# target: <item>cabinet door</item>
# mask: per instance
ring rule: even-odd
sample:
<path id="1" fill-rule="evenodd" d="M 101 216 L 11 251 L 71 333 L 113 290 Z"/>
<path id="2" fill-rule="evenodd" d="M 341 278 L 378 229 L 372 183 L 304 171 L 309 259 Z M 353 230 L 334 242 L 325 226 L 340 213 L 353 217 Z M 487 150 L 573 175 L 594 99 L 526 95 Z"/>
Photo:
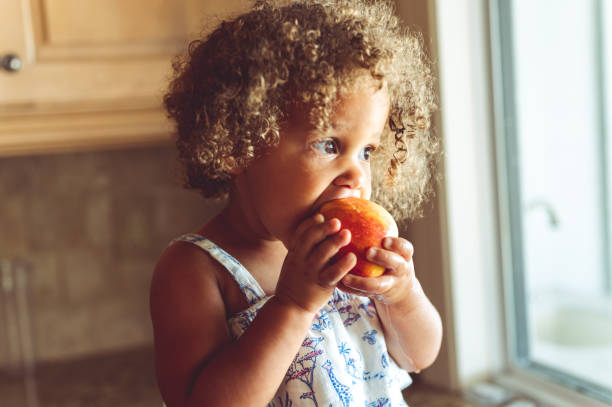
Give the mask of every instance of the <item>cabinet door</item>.
<path id="1" fill-rule="evenodd" d="M 0 25 L 0 57 L 14 53 L 21 61 L 21 68 L 14 72 L 0 69 L 0 154 L 43 152 L 161 142 L 169 141 L 169 126 L 161 110 L 161 99 L 170 71 L 171 57 L 186 47 L 187 40 L 207 31 L 226 15 L 247 8 L 251 2 L 243 0 L 93 0 L 0 0 L 4 23 Z"/>

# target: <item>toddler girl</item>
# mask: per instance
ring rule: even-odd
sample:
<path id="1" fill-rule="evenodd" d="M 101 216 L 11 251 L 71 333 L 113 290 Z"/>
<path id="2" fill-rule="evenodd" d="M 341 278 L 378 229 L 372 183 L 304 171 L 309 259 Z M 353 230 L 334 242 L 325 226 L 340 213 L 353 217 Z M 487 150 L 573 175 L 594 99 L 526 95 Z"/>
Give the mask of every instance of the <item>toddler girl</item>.
<path id="1" fill-rule="evenodd" d="M 401 238 L 384 238 L 383 249 L 372 249 L 367 258 L 387 269 L 383 276 L 371 278 L 347 274 L 357 261 L 353 253 L 332 262 L 331 258 L 352 239 L 337 219 L 325 219 L 316 210 L 327 201 L 350 196 L 370 199 L 375 178 L 375 198 L 399 217 L 414 217 L 432 189 L 430 179 L 439 148 L 429 131 L 429 116 L 434 107 L 431 75 L 418 39 L 401 27 L 387 2 L 360 0 L 300 0 L 277 3 L 259 1 L 250 12 L 224 22 L 203 40 L 191 43 L 188 55 L 174 64 L 175 74 L 164 103 L 177 128 L 177 144 L 187 186 L 201 191 L 205 197 L 226 199 L 225 208 L 209 222 L 174 240 L 160 257 L 151 284 L 151 314 L 153 322 L 158 383 L 166 406 L 406 406 L 400 391 L 410 383 L 408 372 L 417 372 L 435 361 L 441 341 L 441 321 L 414 274 L 412 244 Z"/>

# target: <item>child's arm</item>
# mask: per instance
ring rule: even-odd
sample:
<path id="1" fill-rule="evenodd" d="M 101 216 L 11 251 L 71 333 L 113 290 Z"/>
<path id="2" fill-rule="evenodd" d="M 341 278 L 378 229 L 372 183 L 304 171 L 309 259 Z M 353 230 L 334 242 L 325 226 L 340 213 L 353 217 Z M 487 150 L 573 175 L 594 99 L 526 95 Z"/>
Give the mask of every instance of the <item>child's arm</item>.
<path id="1" fill-rule="evenodd" d="M 156 268 L 151 288 L 151 312 L 154 330 L 157 374 L 159 387 L 168 407 L 198 406 L 263 406 L 271 400 L 301 344 L 316 312 L 330 297 L 336 283 L 354 266 L 355 256 L 348 256 L 330 266 L 326 263 L 339 249 L 350 241 L 350 233 L 344 232 L 338 233 L 339 222 L 320 223 L 312 218 L 298 228 L 295 247 L 289 250 L 275 295 L 264 305 L 255 319 L 238 341 L 232 340 L 226 324 L 226 310 L 215 273 L 210 271 L 215 265 L 208 255 L 198 249 L 190 249 L 184 244 L 172 245 L 161 258 Z"/>
<path id="2" fill-rule="evenodd" d="M 429 366 L 435 361 L 440 349 L 442 334 L 442 326 L 440 316 L 435 308 L 424 294 L 417 295 L 411 300 L 407 299 L 401 303 L 389 304 L 384 300 L 374 300 L 378 313 L 385 331 L 385 336 L 389 352 L 402 368 L 410 372 L 419 372 Z M 417 290 L 421 291 L 420 284 L 416 280 Z"/>
<path id="3" fill-rule="evenodd" d="M 442 336 L 442 326 L 440 316 L 423 291 L 419 282 L 416 278 L 412 259 L 413 249 L 409 242 L 401 238 L 389 238 L 389 244 L 383 249 L 374 249 L 368 259 L 387 268 L 387 272 L 382 277 L 370 278 L 348 275 L 340 282 L 340 287 L 346 291 L 372 297 L 384 329 L 388 348 L 395 361 L 405 370 L 417 372 L 427 367 L 433 363 L 439 352 Z"/>
<path id="4" fill-rule="evenodd" d="M 297 350 L 304 335 L 313 317 L 302 310 L 282 304 L 278 299 L 272 298 L 261 310 L 258 316 L 239 341 L 233 342 L 227 327 L 225 307 L 214 273 L 202 267 L 208 259 L 190 263 L 184 257 L 172 256 L 172 247 L 167 255 L 170 259 L 162 259 L 155 272 L 155 278 L 152 285 L 151 310 L 155 334 L 156 366 L 159 388 L 168 407 L 197 406 L 232 406 L 265 405 L 272 397 Z M 181 255 L 185 255 L 187 251 L 182 249 Z"/>

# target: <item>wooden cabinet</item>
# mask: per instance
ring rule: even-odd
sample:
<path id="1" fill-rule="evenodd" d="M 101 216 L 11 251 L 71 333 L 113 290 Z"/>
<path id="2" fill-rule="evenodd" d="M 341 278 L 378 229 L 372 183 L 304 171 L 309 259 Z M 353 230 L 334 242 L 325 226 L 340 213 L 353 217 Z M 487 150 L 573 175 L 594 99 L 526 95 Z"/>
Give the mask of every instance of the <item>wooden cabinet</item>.
<path id="1" fill-rule="evenodd" d="M 3 22 L 0 26 L 0 58 L 9 54 L 17 55 L 23 64 L 15 73 L 0 68 L 0 155 L 46 152 L 164 143 L 169 141 L 170 127 L 161 108 L 161 100 L 171 68 L 171 57 L 185 48 L 187 41 L 208 30 L 218 22 L 219 17 L 247 8 L 250 2 L 245 0 L 111 0 L 0 0 Z"/>

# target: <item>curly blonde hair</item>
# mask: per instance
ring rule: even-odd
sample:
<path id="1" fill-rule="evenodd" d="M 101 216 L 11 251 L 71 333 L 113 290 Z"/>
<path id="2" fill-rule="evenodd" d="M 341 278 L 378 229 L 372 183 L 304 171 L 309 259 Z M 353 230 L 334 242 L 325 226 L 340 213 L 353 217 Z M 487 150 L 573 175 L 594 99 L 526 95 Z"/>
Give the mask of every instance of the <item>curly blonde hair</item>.
<path id="1" fill-rule="evenodd" d="M 328 127 L 334 105 L 345 91 L 350 91 L 364 71 L 387 87 L 391 103 L 389 121 L 381 140 L 381 146 L 373 156 L 373 199 L 387 207 L 398 218 L 416 218 L 433 191 L 433 181 L 439 154 L 439 143 L 430 130 L 430 117 L 436 106 L 432 72 L 422 45 L 422 38 L 401 25 L 390 2 L 371 0 L 266 0 L 257 2 L 249 12 L 223 22 L 204 39 L 191 42 L 185 55 L 177 57 L 173 64 L 174 74 L 164 100 L 168 115 L 176 124 L 179 159 L 184 170 L 184 187 L 198 189 L 206 198 L 226 198 L 231 185 L 232 170 L 245 167 L 279 142 L 279 124 L 287 119 L 292 103 L 304 103 L 311 108 L 309 116 L 312 124 L 322 130 Z"/>

